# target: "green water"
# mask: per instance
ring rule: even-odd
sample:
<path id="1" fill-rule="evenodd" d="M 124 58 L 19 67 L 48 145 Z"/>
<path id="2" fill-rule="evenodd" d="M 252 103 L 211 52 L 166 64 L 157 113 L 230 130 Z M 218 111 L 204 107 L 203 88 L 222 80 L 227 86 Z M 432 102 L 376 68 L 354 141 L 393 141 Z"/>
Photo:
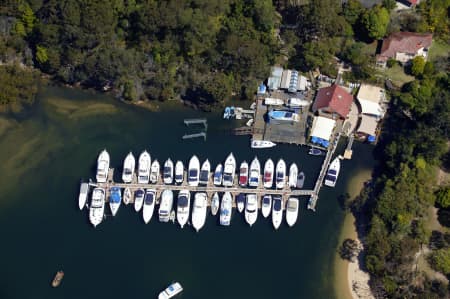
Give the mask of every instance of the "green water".
<path id="1" fill-rule="evenodd" d="M 355 143 L 354 149 L 358 152 L 351 162 L 345 161 L 336 189 L 322 188 L 316 214 L 305 209 L 307 198 L 303 198 L 298 222 L 293 229 L 284 224 L 275 232 L 270 221 L 259 215 L 257 223 L 250 229 L 241 214 L 233 213 L 232 226 L 225 228 L 217 225 L 217 219 L 209 216 L 203 229 L 198 234 L 190 227 L 180 229 L 177 225 L 157 223 L 155 216 L 147 226 L 131 207 L 122 206 L 115 218 L 109 217 L 96 230 L 89 225 L 87 212 L 78 210 L 77 198 L 80 179 L 93 178 L 97 153 L 106 147 L 111 155 L 111 166 L 118 169 L 129 149 L 137 155 L 144 149 L 148 149 L 152 156 L 162 162 L 169 157 L 187 162 L 194 152 L 202 159 L 209 158 L 214 167 L 232 151 L 239 162 L 245 159 L 249 161 L 256 155 L 263 161 L 270 156 L 275 161 L 282 157 L 289 163 L 295 161 L 307 175 L 306 188 L 312 188 L 322 159 L 307 155 L 304 147 L 281 145 L 269 150 L 251 150 L 248 137 L 230 135 L 229 130 L 235 123 L 221 119 L 219 114 L 198 112 L 172 104 L 163 105 L 160 112 L 153 112 L 119 103 L 107 97 L 93 93 L 48 86 L 39 95 L 37 104 L 26 118 L 19 121 L 4 118 L 0 119 L 0 224 L 2 235 L 0 267 L 0 298 L 153 298 L 173 280 L 180 281 L 185 290 L 179 298 L 333 298 L 333 261 L 343 215 L 336 198 L 345 191 L 347 179 L 360 170 L 372 166 L 371 147 Z M 209 126 L 207 142 L 200 139 L 184 141 L 180 137 L 187 132 L 196 132 L 186 128 L 181 121 L 190 117 L 207 117 Z M 55 272 L 60 269 L 65 270 L 65 277 L 60 287 L 56 289 L 49 287 Z"/>

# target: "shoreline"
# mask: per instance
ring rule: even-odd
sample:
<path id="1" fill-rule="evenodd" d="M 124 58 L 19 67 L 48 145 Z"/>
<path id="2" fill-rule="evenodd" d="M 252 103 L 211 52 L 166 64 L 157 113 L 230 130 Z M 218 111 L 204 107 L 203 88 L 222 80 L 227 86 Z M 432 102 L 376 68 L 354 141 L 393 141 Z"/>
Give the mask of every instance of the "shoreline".
<path id="1" fill-rule="evenodd" d="M 356 299 L 370 299 L 375 298 L 370 290 L 369 281 L 370 277 L 368 273 L 362 270 L 359 259 L 357 258 L 352 262 L 342 259 L 336 250 L 334 265 L 334 283 L 335 295 L 337 299 L 347 299 L 351 298 Z M 344 218 L 339 237 L 338 245 L 339 247 L 346 238 L 354 239 L 361 245 L 363 244 L 358 237 L 357 230 L 355 223 L 355 217 L 351 212 L 347 212 Z M 358 173 L 348 182 L 347 190 L 350 195 L 350 200 L 352 200 L 359 194 L 363 187 L 365 182 L 371 178 L 372 169 L 358 171 Z"/>

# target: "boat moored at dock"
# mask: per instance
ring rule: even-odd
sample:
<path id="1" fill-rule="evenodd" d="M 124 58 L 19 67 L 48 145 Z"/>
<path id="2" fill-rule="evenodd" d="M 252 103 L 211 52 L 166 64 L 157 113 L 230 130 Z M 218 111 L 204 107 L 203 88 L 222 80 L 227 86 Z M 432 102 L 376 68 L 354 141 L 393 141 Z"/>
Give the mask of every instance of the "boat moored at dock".
<path id="1" fill-rule="evenodd" d="M 176 184 L 182 184 L 182 183 L 184 179 L 184 166 L 182 161 L 178 160 L 175 165 L 175 180 Z"/>
<path id="2" fill-rule="evenodd" d="M 92 225 L 95 227 L 101 223 L 103 219 L 104 215 L 105 197 L 105 190 L 97 187 L 93 190 L 92 194 L 92 198 L 89 211 L 89 219 Z"/>
<path id="3" fill-rule="evenodd" d="M 211 213 L 214 217 L 216 215 L 220 206 L 220 202 L 219 195 L 217 192 L 215 192 L 211 200 Z"/>
<path id="4" fill-rule="evenodd" d="M 110 195 L 109 204 L 112 215 L 113 216 L 115 216 L 116 215 L 121 204 L 122 199 L 121 198 L 121 191 L 119 187 L 113 186 L 110 190 Z"/>
<path id="5" fill-rule="evenodd" d="M 206 193 L 202 192 L 197 192 L 195 195 L 193 208 L 192 215 L 192 224 L 194 228 L 197 232 L 204 226 L 206 218 L 207 206 L 207 197 Z"/>
<path id="6" fill-rule="evenodd" d="M 229 226 L 231 222 L 232 208 L 232 197 L 230 192 L 225 192 L 223 195 L 221 204 L 220 209 L 220 225 L 227 226 Z"/>
<path id="7" fill-rule="evenodd" d="M 172 211 L 173 207 L 173 194 L 172 190 L 167 189 L 162 192 L 159 210 L 159 221 L 162 222 L 168 222 L 170 219 L 170 215 Z"/>
<path id="8" fill-rule="evenodd" d="M 178 223 L 179 223 L 182 229 L 184 226 L 187 222 L 189 218 L 190 206 L 190 194 L 189 190 L 181 190 L 178 195 L 177 204 L 177 211 L 176 215 Z"/>
<path id="9" fill-rule="evenodd" d="M 132 196 L 131 189 L 128 187 L 127 186 L 124 190 L 123 195 L 123 201 L 125 205 L 128 205 L 131 201 Z"/>
<path id="10" fill-rule="evenodd" d="M 163 168 L 163 178 L 164 184 L 171 184 L 173 183 L 174 175 L 174 165 L 171 159 L 170 158 L 166 160 L 166 161 Z"/>
<path id="11" fill-rule="evenodd" d="M 122 179 L 124 183 L 131 183 L 134 174 L 135 168 L 135 158 L 131 151 L 126 157 L 123 164 L 123 168 Z"/>
<path id="12" fill-rule="evenodd" d="M 285 185 L 286 169 L 286 165 L 283 159 L 281 159 L 277 162 L 276 171 L 276 188 L 281 189 L 283 189 Z"/>
<path id="13" fill-rule="evenodd" d="M 192 157 L 189 162 L 188 171 L 188 182 L 189 186 L 196 187 L 197 187 L 199 183 L 200 167 L 200 163 L 198 158 L 196 155 L 192 156 Z"/>
<path id="14" fill-rule="evenodd" d="M 99 155 L 99 156 L 97 160 L 97 166 L 96 181 L 99 183 L 105 183 L 107 179 L 109 169 L 110 161 L 110 157 L 108 152 L 107 152 L 105 148 Z"/>
<path id="15" fill-rule="evenodd" d="M 143 205 L 144 200 L 145 192 L 142 188 L 140 188 L 135 192 L 134 207 L 135 211 L 137 212 L 141 210 Z"/>
<path id="16" fill-rule="evenodd" d="M 305 179 L 305 175 L 303 171 L 299 173 L 297 177 L 297 188 L 301 189 L 302 187 L 303 189 Z"/>
<path id="17" fill-rule="evenodd" d="M 261 204 L 261 212 L 264 218 L 267 218 L 270 214 L 270 212 L 272 208 L 272 196 L 269 194 L 267 194 L 263 196 Z"/>
<path id="18" fill-rule="evenodd" d="M 296 164 L 296 163 L 292 163 L 289 170 L 289 175 L 288 184 L 290 188 L 296 188 L 297 186 L 297 184 L 298 168 Z"/>
<path id="19" fill-rule="evenodd" d="M 145 150 L 140 154 L 138 162 L 138 175 L 137 179 L 139 184 L 148 184 L 150 178 L 151 158 L 149 153 Z"/>
<path id="20" fill-rule="evenodd" d="M 272 160 L 272 159 L 269 158 L 265 163 L 264 170 L 264 187 L 268 189 L 271 188 L 272 188 L 273 184 L 274 170 L 274 164 Z"/>
<path id="21" fill-rule="evenodd" d="M 244 210 L 245 204 L 245 197 L 246 197 L 244 193 L 241 193 L 237 195 L 235 199 L 236 201 L 236 207 L 239 213 L 240 213 Z"/>
<path id="22" fill-rule="evenodd" d="M 175 283 L 170 284 L 167 288 L 158 295 L 158 299 L 169 299 L 175 296 L 183 291 L 182 285 L 177 282 L 173 282 Z"/>
<path id="23" fill-rule="evenodd" d="M 151 163 L 150 181 L 152 184 L 156 184 L 158 182 L 160 174 L 160 165 L 158 161 L 159 160 L 154 160 L 152 164 Z"/>
<path id="24" fill-rule="evenodd" d="M 216 186 L 220 186 L 222 184 L 223 168 L 222 164 L 219 163 L 216 167 L 214 174 L 213 180 L 213 184 Z"/>
<path id="25" fill-rule="evenodd" d="M 252 187 L 257 187 L 259 186 L 260 168 L 260 164 L 259 160 L 255 157 L 252 162 L 250 166 L 249 179 L 249 186 Z"/>
<path id="26" fill-rule="evenodd" d="M 253 194 L 247 194 L 246 198 L 245 217 L 247 223 L 251 226 L 256 222 L 258 214 L 258 208 L 257 195 L 252 193 Z"/>
<path id="27" fill-rule="evenodd" d="M 210 171 L 211 168 L 209 160 L 207 159 L 202 165 L 201 169 L 200 170 L 199 180 L 199 184 L 203 185 L 207 185 L 208 184 Z"/>
<path id="28" fill-rule="evenodd" d="M 78 199 L 79 209 L 81 210 L 85 207 L 87 200 L 89 189 L 89 184 L 84 182 L 80 184 L 79 198 Z"/>
<path id="29" fill-rule="evenodd" d="M 147 189 L 145 193 L 143 205 L 143 219 L 146 224 L 150 221 L 153 215 L 155 206 L 156 196 L 156 190 L 152 189 Z"/>
<path id="30" fill-rule="evenodd" d="M 239 175 L 239 184 L 242 188 L 243 187 L 247 186 L 248 182 L 248 176 L 249 170 L 248 163 L 245 161 L 243 161 L 240 166 Z"/>
<path id="31" fill-rule="evenodd" d="M 272 223 L 275 229 L 277 230 L 281 224 L 283 216 L 282 200 L 281 196 L 277 195 L 273 197 L 272 219 Z"/>
<path id="32" fill-rule="evenodd" d="M 329 167 L 327 173 L 325 177 L 325 185 L 331 187 L 335 187 L 336 182 L 340 171 L 340 160 L 337 156 L 332 162 Z"/>
<path id="33" fill-rule="evenodd" d="M 231 152 L 225 161 L 224 168 L 223 182 L 223 186 L 228 187 L 232 187 L 234 182 L 234 177 L 236 169 L 236 161 L 232 153 Z"/>
<path id="34" fill-rule="evenodd" d="M 286 211 L 286 220 L 287 224 L 291 227 L 296 223 L 298 216 L 299 205 L 299 201 L 297 198 L 291 197 L 287 200 Z"/>
<path id="35" fill-rule="evenodd" d="M 251 140 L 251 148 L 259 149 L 266 148 L 270 148 L 276 146 L 276 143 L 272 142 L 273 141 L 263 140 Z"/>

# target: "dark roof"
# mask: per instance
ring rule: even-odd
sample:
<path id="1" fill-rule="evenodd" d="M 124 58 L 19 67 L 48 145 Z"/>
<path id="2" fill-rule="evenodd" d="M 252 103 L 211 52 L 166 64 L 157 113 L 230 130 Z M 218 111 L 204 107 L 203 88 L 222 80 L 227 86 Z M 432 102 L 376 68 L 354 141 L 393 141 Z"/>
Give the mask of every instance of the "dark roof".
<path id="1" fill-rule="evenodd" d="M 313 104 L 313 110 L 314 112 L 320 109 L 325 108 L 340 115 L 341 117 L 346 118 L 350 110 L 350 107 L 353 101 L 353 96 L 350 94 L 343 88 L 337 85 L 332 85 L 332 86 L 319 89 L 315 100 Z"/>
<path id="2" fill-rule="evenodd" d="M 419 49 L 423 48 L 427 48 L 431 46 L 432 40 L 432 34 L 426 34 L 411 32 L 397 32 L 392 34 L 383 41 L 382 47 L 379 55 L 378 56 L 378 60 L 386 60 L 389 58 L 394 58 L 397 52 L 405 53 L 416 54 Z"/>

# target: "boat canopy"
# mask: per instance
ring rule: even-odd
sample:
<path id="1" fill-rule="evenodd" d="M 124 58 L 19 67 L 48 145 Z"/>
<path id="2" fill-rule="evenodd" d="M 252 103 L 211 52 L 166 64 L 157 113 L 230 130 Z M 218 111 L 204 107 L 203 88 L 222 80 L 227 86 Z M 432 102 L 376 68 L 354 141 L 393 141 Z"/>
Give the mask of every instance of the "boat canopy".
<path id="1" fill-rule="evenodd" d="M 203 181 L 208 181 L 208 171 L 204 170 L 203 170 L 201 171 L 200 172 L 200 180 Z"/>
<path id="2" fill-rule="evenodd" d="M 139 188 L 136 192 L 136 196 L 140 196 L 144 195 L 144 190 L 140 189 Z"/>
<path id="3" fill-rule="evenodd" d="M 333 169 L 329 169 L 328 174 L 330 175 L 334 175 L 335 176 L 336 175 L 336 171 Z"/>
<path id="4" fill-rule="evenodd" d="M 325 179 L 330 181 L 335 182 L 336 180 L 336 176 L 328 175 L 327 175 Z"/>
<path id="5" fill-rule="evenodd" d="M 189 177 L 194 179 L 196 178 L 198 173 L 197 169 L 192 169 L 190 170 L 189 171 Z"/>
<path id="6" fill-rule="evenodd" d="M 144 199 L 146 204 L 150 204 L 150 206 L 153 202 L 154 198 L 154 194 L 153 192 L 149 192 L 145 194 L 145 199 Z"/>
<path id="7" fill-rule="evenodd" d="M 281 199 L 277 198 L 275 198 L 274 201 L 274 210 L 277 211 L 281 211 Z"/>
<path id="8" fill-rule="evenodd" d="M 241 193 L 237 196 L 236 201 L 239 202 L 244 202 L 245 198 L 245 194 L 243 193 Z"/>
<path id="9" fill-rule="evenodd" d="M 178 198 L 178 205 L 181 207 L 187 207 L 188 205 L 188 201 L 187 196 L 183 195 L 180 195 Z"/>
<path id="10" fill-rule="evenodd" d="M 263 197 L 263 204 L 270 204 L 270 198 L 271 200 L 270 196 L 266 195 Z"/>

